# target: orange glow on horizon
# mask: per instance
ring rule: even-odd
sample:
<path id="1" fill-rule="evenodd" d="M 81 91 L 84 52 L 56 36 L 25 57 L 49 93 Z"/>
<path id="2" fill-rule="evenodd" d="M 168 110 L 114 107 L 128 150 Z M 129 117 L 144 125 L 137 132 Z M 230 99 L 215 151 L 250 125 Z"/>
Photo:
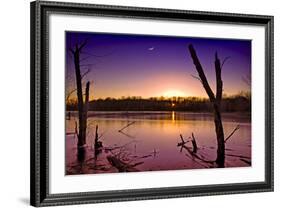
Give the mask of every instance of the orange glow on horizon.
<path id="1" fill-rule="evenodd" d="M 172 97 L 187 97 L 185 93 L 179 90 L 169 90 L 163 93 L 164 97 L 169 97 L 167 98 Z"/>

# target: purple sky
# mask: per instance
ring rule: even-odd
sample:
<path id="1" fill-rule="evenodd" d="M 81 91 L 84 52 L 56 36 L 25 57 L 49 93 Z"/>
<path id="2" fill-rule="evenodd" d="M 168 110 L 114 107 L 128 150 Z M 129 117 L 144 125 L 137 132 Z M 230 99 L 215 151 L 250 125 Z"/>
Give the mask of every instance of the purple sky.
<path id="1" fill-rule="evenodd" d="M 87 44 L 83 50 L 81 56 L 81 73 L 86 72 L 89 67 L 91 71 L 84 79 L 84 81 L 92 81 L 90 92 L 90 99 L 113 97 L 118 98 L 122 96 L 141 96 L 145 98 L 150 97 L 167 96 L 191 96 L 206 97 L 206 93 L 198 80 L 194 79 L 191 75 L 198 75 L 194 66 L 188 50 L 188 44 L 193 44 L 213 91 L 215 92 L 215 80 L 214 57 L 216 50 L 222 62 L 225 57 L 230 57 L 225 63 L 222 70 L 222 77 L 224 84 L 224 92 L 228 95 L 236 94 L 240 91 L 249 91 L 250 87 L 245 84 L 242 77 L 247 76 L 251 71 L 251 40 L 245 40 L 216 39 L 206 38 L 175 37 L 167 36 L 137 35 L 125 34 L 66 32 L 66 49 L 72 48 L 77 42 L 80 43 L 87 38 Z M 66 59 L 66 91 L 68 92 L 75 88 L 75 76 L 73 59 L 71 53 L 67 52 Z"/>

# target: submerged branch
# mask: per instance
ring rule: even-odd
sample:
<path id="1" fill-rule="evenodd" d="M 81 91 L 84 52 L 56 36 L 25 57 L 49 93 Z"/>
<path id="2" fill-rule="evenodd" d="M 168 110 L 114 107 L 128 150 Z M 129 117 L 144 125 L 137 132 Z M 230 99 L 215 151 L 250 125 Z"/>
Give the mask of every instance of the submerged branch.
<path id="1" fill-rule="evenodd" d="M 119 130 L 117 131 L 120 132 L 127 128 L 136 122 L 134 121 L 129 123 L 128 124 Z"/>
<path id="2" fill-rule="evenodd" d="M 124 133 L 124 132 L 119 130 L 118 132 L 124 135 L 129 138 L 134 139 L 135 137 L 126 133 Z"/>
<path id="3" fill-rule="evenodd" d="M 128 172 L 135 171 L 137 170 L 131 167 L 128 167 L 128 164 L 125 163 L 116 157 L 114 156 L 107 156 L 107 159 L 112 166 L 118 169 L 119 172 Z"/>
<path id="4" fill-rule="evenodd" d="M 211 168 L 209 166 L 201 163 L 195 160 L 194 159 L 194 158 L 187 154 L 184 154 L 191 159 L 196 163 L 200 165 L 205 168 Z"/>

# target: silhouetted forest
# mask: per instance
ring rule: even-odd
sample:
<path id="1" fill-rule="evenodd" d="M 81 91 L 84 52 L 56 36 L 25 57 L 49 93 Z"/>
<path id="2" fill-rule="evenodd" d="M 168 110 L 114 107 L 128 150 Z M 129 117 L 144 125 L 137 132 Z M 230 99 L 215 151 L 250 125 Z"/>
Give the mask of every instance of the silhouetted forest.
<path id="1" fill-rule="evenodd" d="M 89 104 L 88 109 L 92 111 L 181 111 L 204 112 L 212 112 L 212 105 L 208 98 L 188 97 L 172 97 L 174 98 L 157 97 L 145 98 L 134 96 L 130 97 L 112 98 L 99 99 L 90 101 Z M 251 96 L 250 92 L 240 92 L 239 94 L 231 96 L 223 96 L 221 104 L 221 108 L 222 112 L 251 112 Z M 73 111 L 77 110 L 77 102 L 74 100 L 70 100 L 67 104 L 67 110 L 71 110 Z"/>

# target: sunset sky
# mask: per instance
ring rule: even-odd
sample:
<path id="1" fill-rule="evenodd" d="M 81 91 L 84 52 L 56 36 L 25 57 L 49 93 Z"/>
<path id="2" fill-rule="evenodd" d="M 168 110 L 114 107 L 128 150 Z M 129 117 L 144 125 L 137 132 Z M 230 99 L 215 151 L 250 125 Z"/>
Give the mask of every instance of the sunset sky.
<path id="1" fill-rule="evenodd" d="M 236 94 L 240 91 L 249 91 L 250 87 L 243 81 L 243 77 L 251 73 L 251 40 L 245 40 L 212 39 L 183 37 L 158 36 L 142 35 L 98 33 L 66 32 L 66 92 L 70 92 L 76 85 L 73 59 L 69 49 L 74 47 L 75 43 L 80 43 L 87 39 L 87 44 L 83 50 L 81 56 L 81 74 L 91 68 L 90 73 L 85 76 L 84 81 L 91 81 L 90 94 L 90 99 L 94 99 L 110 97 L 120 98 L 122 96 L 140 96 L 144 98 L 164 96 L 166 97 L 177 96 L 186 97 L 190 96 L 207 97 L 207 96 L 200 82 L 192 77 L 191 74 L 197 76 L 197 72 L 194 66 L 188 50 L 188 44 L 193 44 L 213 91 L 215 92 L 215 78 L 214 55 L 217 50 L 220 59 L 229 58 L 225 63 L 222 70 L 222 77 L 224 85 L 224 92 L 228 95 Z"/>

